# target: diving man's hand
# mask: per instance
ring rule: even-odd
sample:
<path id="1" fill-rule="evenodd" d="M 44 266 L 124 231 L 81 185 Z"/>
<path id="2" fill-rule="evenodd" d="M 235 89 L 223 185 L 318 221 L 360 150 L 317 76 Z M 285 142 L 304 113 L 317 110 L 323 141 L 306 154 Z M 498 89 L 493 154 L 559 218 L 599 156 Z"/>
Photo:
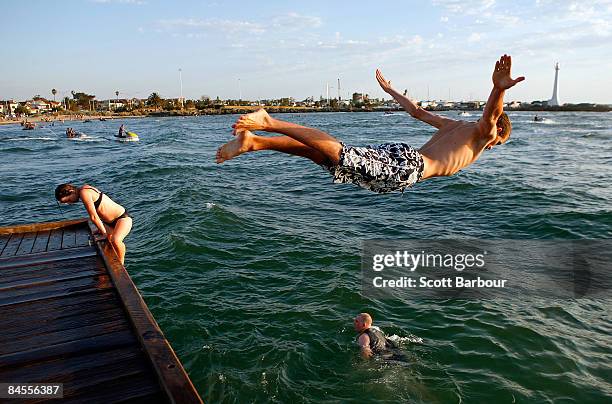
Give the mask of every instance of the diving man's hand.
<path id="1" fill-rule="evenodd" d="M 387 81 L 384 77 L 379 69 L 377 69 L 376 72 L 376 78 L 383 91 L 390 94 L 393 90 L 391 86 L 391 81 Z"/>
<path id="2" fill-rule="evenodd" d="M 503 55 L 500 60 L 496 62 L 495 68 L 492 77 L 494 87 L 502 90 L 506 90 L 512 87 L 526 78 L 522 76 L 515 79 L 511 79 L 511 57 L 507 55 Z"/>

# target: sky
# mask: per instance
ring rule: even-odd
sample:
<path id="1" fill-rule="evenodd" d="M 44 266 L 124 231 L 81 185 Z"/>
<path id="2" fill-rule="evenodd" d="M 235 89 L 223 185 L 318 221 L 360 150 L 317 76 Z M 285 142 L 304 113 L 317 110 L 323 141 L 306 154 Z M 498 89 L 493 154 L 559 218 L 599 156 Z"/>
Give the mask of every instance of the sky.
<path id="1" fill-rule="evenodd" d="M 154 91 L 166 98 L 179 97 L 181 72 L 184 97 L 195 100 L 204 95 L 214 98 L 250 99 L 326 97 L 328 85 L 331 98 L 338 96 L 338 77 L 342 99 L 355 92 L 369 93 L 371 97 L 389 98 L 378 86 L 373 72 L 379 67 L 392 85 L 418 99 L 486 100 L 491 89 L 491 73 L 496 60 L 505 52 L 513 57 L 513 76 L 524 75 L 527 79 L 506 93 L 506 100 L 532 101 L 549 99 L 552 94 L 555 61 L 560 63 L 559 96 L 561 103 L 585 102 L 612 103 L 612 0 L 571 1 L 567 0 L 456 0 L 384 1 L 241 1 L 71 0 L 56 2 L 32 0 L 25 2 L 3 2 L 0 23 L 2 62 L 0 66 L 0 99 L 24 100 L 38 94 L 51 98 L 50 89 L 57 88 L 59 97 L 73 90 L 95 94 L 97 99 L 115 98 L 115 90 L 123 97 L 145 98 Z"/>

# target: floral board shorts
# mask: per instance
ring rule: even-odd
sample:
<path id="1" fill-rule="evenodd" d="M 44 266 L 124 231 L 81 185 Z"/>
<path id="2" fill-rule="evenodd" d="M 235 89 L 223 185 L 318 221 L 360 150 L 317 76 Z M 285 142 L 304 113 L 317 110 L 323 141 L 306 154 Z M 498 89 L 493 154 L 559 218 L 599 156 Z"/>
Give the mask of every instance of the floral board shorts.
<path id="1" fill-rule="evenodd" d="M 422 178 L 424 167 L 423 156 L 414 148 L 404 143 L 390 143 L 373 146 L 361 147 L 348 146 L 342 143 L 342 148 L 339 163 L 333 166 L 322 166 L 333 175 L 333 183 L 350 183 L 358 185 L 366 189 L 379 193 L 387 193 L 397 191 L 403 192 L 407 188 L 411 187 Z"/>

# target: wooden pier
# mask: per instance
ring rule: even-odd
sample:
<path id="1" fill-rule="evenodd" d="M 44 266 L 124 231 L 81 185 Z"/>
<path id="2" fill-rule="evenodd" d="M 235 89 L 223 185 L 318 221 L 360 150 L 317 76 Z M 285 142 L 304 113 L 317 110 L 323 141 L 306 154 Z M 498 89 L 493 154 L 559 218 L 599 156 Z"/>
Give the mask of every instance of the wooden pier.
<path id="1" fill-rule="evenodd" d="M 60 402 L 110 403 L 117 402 L 141 402 L 202 403 L 200 398 L 179 360 L 164 336 L 123 266 L 107 240 L 93 241 L 92 224 L 83 219 L 0 228 L 0 383 L 63 383 L 63 398 Z M 17 402 L 40 402 L 42 398 L 29 398 Z"/>

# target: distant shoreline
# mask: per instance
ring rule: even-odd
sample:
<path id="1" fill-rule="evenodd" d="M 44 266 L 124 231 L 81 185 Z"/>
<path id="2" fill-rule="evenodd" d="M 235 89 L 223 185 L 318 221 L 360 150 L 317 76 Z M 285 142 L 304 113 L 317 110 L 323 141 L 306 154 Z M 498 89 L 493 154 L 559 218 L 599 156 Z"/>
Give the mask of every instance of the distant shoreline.
<path id="1" fill-rule="evenodd" d="M 82 121 L 87 119 L 92 121 L 155 117 L 167 117 L 240 114 L 252 112 L 264 107 L 269 113 L 308 113 L 341 112 L 403 112 L 403 109 L 373 108 L 346 108 L 342 109 L 299 107 L 259 106 L 225 106 L 221 108 L 213 108 L 201 110 L 196 109 L 164 111 L 139 111 L 123 113 L 94 113 L 87 111 L 77 114 L 37 115 L 7 120 L 0 118 L 0 125 L 19 124 L 24 121 L 37 123 L 41 122 L 46 123 L 62 121 Z M 612 112 L 612 107 L 599 105 L 595 108 L 591 107 L 582 108 L 578 105 L 537 108 L 518 108 L 506 109 L 507 112 L 531 112 L 541 114 L 551 112 Z M 432 109 L 426 108 L 433 111 L 478 112 L 483 110 L 440 108 Z"/>

